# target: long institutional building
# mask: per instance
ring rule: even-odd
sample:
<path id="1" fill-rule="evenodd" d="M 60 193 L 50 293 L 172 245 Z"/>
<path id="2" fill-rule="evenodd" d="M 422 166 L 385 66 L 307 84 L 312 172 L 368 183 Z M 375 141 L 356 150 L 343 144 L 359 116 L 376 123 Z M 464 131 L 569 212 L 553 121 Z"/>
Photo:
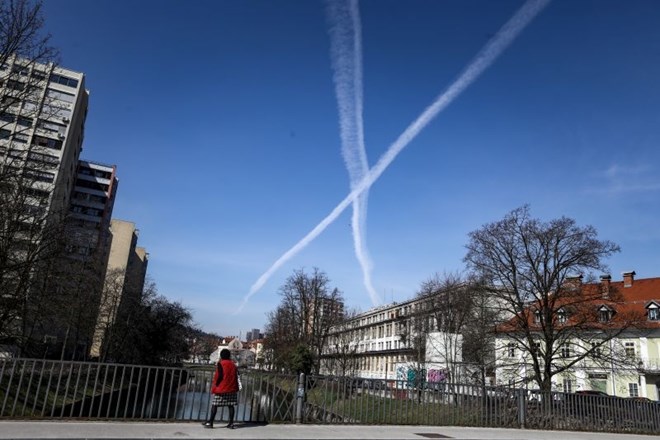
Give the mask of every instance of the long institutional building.
<path id="1" fill-rule="evenodd" d="M 142 294 L 148 258 L 145 248 L 137 247 L 137 231 L 133 223 L 111 219 L 118 183 L 115 166 L 80 159 L 84 138 L 89 96 L 85 86 L 85 74 L 58 66 L 29 63 L 11 56 L 0 68 L 1 93 L 0 114 L 0 166 L 28 182 L 30 197 L 27 202 L 35 214 L 58 220 L 67 219 L 67 257 L 75 260 L 95 262 L 101 267 L 98 290 L 105 294 L 100 301 L 96 329 L 86 345 L 86 355 L 99 356 L 104 339 L 104 332 L 116 317 L 123 295 L 127 292 Z M 43 335 L 53 343 L 62 336 L 57 334 Z"/>
<path id="2" fill-rule="evenodd" d="M 602 276 L 600 283 L 583 284 L 584 289 L 601 289 L 604 295 L 602 302 L 595 301 L 593 305 L 600 326 L 618 312 L 634 313 L 641 319 L 634 327 L 624 331 L 611 341 L 612 347 L 619 347 L 626 359 L 625 366 L 605 365 L 589 357 L 553 378 L 553 389 L 557 391 L 598 390 L 614 396 L 645 397 L 660 402 L 660 278 L 635 279 L 635 271 L 624 272 L 622 281 L 611 281 L 610 275 Z M 415 319 L 434 319 L 424 314 L 424 299 L 416 298 L 405 302 L 394 303 L 369 310 L 332 329 L 322 355 L 321 373 L 385 380 L 407 380 L 410 372 L 418 369 L 420 365 L 413 360 L 420 356 L 404 337 L 413 333 Z M 528 382 L 531 360 L 503 333 L 498 332 L 493 342 L 492 364 L 486 382 L 490 385 L 520 385 Z M 444 376 L 448 361 L 445 357 L 438 365 L 436 353 L 430 353 L 427 349 L 424 368 L 427 381 L 433 382 L 448 376 Z M 462 361 L 459 348 L 459 354 L 451 359 L 461 365 L 454 365 L 455 381 L 466 382 L 474 380 L 470 366 Z M 567 362 L 580 349 L 576 340 L 572 346 L 561 347 L 560 357 L 565 357 Z M 606 292 L 615 290 L 621 294 L 621 301 L 615 305 L 608 301 Z M 345 357 L 347 350 L 355 361 L 343 370 L 338 359 Z M 434 344 L 427 341 L 427 347 Z"/>

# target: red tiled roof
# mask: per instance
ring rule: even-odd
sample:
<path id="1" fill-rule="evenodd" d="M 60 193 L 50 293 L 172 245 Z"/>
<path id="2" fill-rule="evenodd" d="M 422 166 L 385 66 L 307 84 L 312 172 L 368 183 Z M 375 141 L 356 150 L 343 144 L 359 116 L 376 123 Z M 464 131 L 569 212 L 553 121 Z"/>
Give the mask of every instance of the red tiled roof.
<path id="1" fill-rule="evenodd" d="M 566 326 L 582 325 L 592 328 L 612 328 L 632 326 L 636 328 L 651 329 L 660 329 L 660 321 L 648 321 L 646 308 L 652 301 L 660 306 L 660 277 L 634 280 L 627 288 L 622 281 L 609 283 L 609 295 L 604 295 L 601 283 L 582 284 L 574 294 L 569 290 L 562 291 L 561 296 L 557 298 L 554 309 L 557 310 L 562 307 L 567 308 L 567 321 Z M 601 306 L 605 306 L 614 311 L 614 316 L 607 322 L 598 322 L 598 310 Z M 497 327 L 498 332 L 508 332 L 515 331 L 518 327 L 516 317 Z M 527 310 L 529 328 L 540 327 L 535 321 L 536 305 L 531 305 Z M 556 328 L 560 328 L 561 324 L 556 324 Z"/>

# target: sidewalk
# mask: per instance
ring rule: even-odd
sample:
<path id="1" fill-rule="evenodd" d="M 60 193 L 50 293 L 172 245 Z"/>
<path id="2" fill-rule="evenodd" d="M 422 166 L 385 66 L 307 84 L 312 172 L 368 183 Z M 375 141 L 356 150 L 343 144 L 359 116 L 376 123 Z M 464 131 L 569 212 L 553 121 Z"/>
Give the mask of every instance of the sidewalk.
<path id="1" fill-rule="evenodd" d="M 377 439 L 389 440 L 400 439 L 415 439 L 420 440 L 446 438 L 469 440 L 491 439 L 512 440 L 594 440 L 651 440 L 654 436 L 581 432 L 543 431 L 511 429 L 422 426 L 401 426 L 301 425 L 267 424 L 239 424 L 235 430 L 225 429 L 221 423 L 214 429 L 205 429 L 198 422 L 182 423 L 113 422 L 24 421 L 0 421 L 0 439 L 154 439 L 253 439 L 257 440 L 276 439 L 323 440 L 344 439 L 358 439 L 362 440 Z"/>

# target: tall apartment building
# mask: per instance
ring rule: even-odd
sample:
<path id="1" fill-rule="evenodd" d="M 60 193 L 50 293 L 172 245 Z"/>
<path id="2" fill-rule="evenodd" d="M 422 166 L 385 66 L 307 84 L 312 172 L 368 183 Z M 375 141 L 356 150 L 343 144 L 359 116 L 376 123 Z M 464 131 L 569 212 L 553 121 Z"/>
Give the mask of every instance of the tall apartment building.
<path id="1" fill-rule="evenodd" d="M 35 63 L 10 56 L 0 67 L 0 235 L 6 245 L 0 248 L 0 292 L 5 300 L 0 331 L 4 340 L 19 342 L 23 350 L 28 350 L 26 341 L 40 340 L 45 343 L 51 339 L 50 331 L 59 324 L 47 314 L 42 313 L 35 304 L 50 308 L 55 292 L 66 292 L 66 288 L 53 286 L 54 256 L 63 235 L 61 231 L 61 222 L 67 214 L 83 139 L 88 100 L 84 74 L 67 69 Z M 65 305 L 57 304 L 57 309 L 64 309 L 67 316 Z M 20 307 L 15 304 L 27 304 Z M 11 343 L 8 349 L 13 350 Z"/>
<path id="2" fill-rule="evenodd" d="M 70 233 L 75 237 L 71 244 L 70 253 L 80 258 L 98 258 L 103 264 L 107 264 L 107 254 L 109 250 L 110 224 L 118 183 L 116 175 L 116 166 L 103 164 L 84 160 L 79 160 L 77 168 L 77 174 L 70 205 Z"/>
<path id="3" fill-rule="evenodd" d="M 0 66 L 1 95 L 0 102 L 0 158 L 3 168 L 3 175 L 13 172 L 13 177 L 20 177 L 22 185 L 31 187 L 36 212 L 46 214 L 66 214 L 75 179 L 77 165 L 82 146 L 89 94 L 85 89 L 85 79 L 84 74 L 59 67 L 31 63 L 11 57 L 5 65 Z"/>
<path id="4" fill-rule="evenodd" d="M 140 299 L 144 285 L 148 260 L 148 254 L 144 248 L 137 247 L 138 233 L 134 223 L 121 220 L 112 219 L 110 226 L 110 246 L 107 267 L 96 326 L 89 356 L 96 357 L 104 357 L 104 346 L 112 336 L 111 329 L 116 320 L 121 318 L 123 308 Z"/>

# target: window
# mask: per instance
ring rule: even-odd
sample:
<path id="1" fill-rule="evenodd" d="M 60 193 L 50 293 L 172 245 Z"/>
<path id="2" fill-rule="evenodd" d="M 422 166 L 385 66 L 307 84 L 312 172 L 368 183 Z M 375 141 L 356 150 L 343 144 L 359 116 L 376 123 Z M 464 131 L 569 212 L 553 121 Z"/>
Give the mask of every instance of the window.
<path id="1" fill-rule="evenodd" d="M 539 342 L 534 342 L 531 347 L 531 350 L 533 354 L 539 354 L 540 352 L 541 343 Z"/>
<path id="2" fill-rule="evenodd" d="M 17 124 L 26 127 L 31 127 L 33 123 L 33 120 L 34 119 L 21 116 L 20 115 L 17 119 Z"/>
<path id="3" fill-rule="evenodd" d="M 14 135 L 14 141 L 21 143 L 27 143 L 28 139 L 29 138 L 27 134 L 17 133 L 15 134 Z"/>
<path id="4" fill-rule="evenodd" d="M 571 351 L 570 346 L 569 344 L 565 344 L 561 346 L 560 352 L 560 356 L 563 358 L 569 358 L 571 355 Z"/>
<path id="5" fill-rule="evenodd" d="M 49 196 L 49 192 L 40 189 L 32 188 L 26 188 L 26 194 L 36 199 L 46 200 Z"/>
<path id="6" fill-rule="evenodd" d="M 596 343 L 591 343 L 592 348 L 592 352 L 591 357 L 595 359 L 597 359 L 601 357 L 602 355 L 602 350 L 600 345 Z"/>
<path id="7" fill-rule="evenodd" d="M 636 354 L 635 343 L 633 342 L 627 342 L 624 344 L 625 352 L 625 356 L 628 358 L 634 358 Z"/>
<path id="8" fill-rule="evenodd" d="M 648 306 L 648 320 L 655 321 L 659 321 L 660 319 L 660 308 L 654 303 L 653 303 Z"/>
<path id="9" fill-rule="evenodd" d="M 566 393 L 572 393 L 572 380 L 570 379 L 565 379 L 563 383 L 563 392 Z"/>
<path id="10" fill-rule="evenodd" d="M 14 122 L 16 120 L 16 116 L 10 113 L 9 113 L 4 112 L 0 113 L 0 121 L 10 123 Z"/>
<path id="11" fill-rule="evenodd" d="M 0 103 L 4 106 L 10 106 L 17 105 L 20 103 L 20 99 L 17 97 L 12 96 L 8 95 L 6 95 L 1 98 Z"/>
<path id="12" fill-rule="evenodd" d="M 534 313 L 534 322 L 538 324 L 541 323 L 541 316 L 540 311 L 536 310 Z"/>
<path id="13" fill-rule="evenodd" d="M 28 152 L 28 160 L 32 162 L 40 163 L 52 168 L 56 166 L 59 162 L 59 157 L 55 156 L 44 154 L 33 152 Z"/>
<path id="14" fill-rule="evenodd" d="M 26 66 L 16 65 L 15 64 L 12 68 L 12 73 L 16 73 L 20 75 L 20 76 L 24 76 L 28 75 L 28 70 Z"/>
<path id="15" fill-rule="evenodd" d="M 78 85 L 78 81 L 74 79 L 66 77 L 66 76 L 55 74 L 51 74 L 50 79 L 51 82 L 61 84 L 70 87 L 76 88 Z"/>
<path id="16" fill-rule="evenodd" d="M 33 143 L 38 146 L 41 147 L 49 148 L 57 150 L 61 150 L 62 146 L 62 141 L 40 136 L 34 136 Z"/>
<path id="17" fill-rule="evenodd" d="M 629 392 L 629 396 L 632 397 L 638 397 L 639 395 L 638 384 L 636 383 L 630 383 L 628 384 Z"/>
<path id="18" fill-rule="evenodd" d="M 509 357 L 511 358 L 516 356 L 516 345 L 513 343 L 509 343 L 507 347 L 508 358 Z"/>
<path id="19" fill-rule="evenodd" d="M 54 90 L 52 89 L 48 89 L 47 91 L 47 95 L 48 97 L 69 103 L 74 103 L 75 101 L 75 95 L 73 94 L 63 92 Z"/>
<path id="20" fill-rule="evenodd" d="M 38 123 L 37 127 L 45 131 L 47 131 L 51 133 L 59 134 L 63 134 L 66 130 L 66 126 L 48 121 L 40 119 Z"/>
<path id="21" fill-rule="evenodd" d="M 562 324 L 566 323 L 567 321 L 567 314 L 565 310 L 563 309 L 559 309 L 557 312 L 557 323 Z"/>
<path id="22" fill-rule="evenodd" d="M 9 89 L 20 91 L 23 91 L 25 88 L 25 83 L 19 82 L 21 81 L 11 80 L 11 79 L 7 81 L 6 86 Z"/>
<path id="23" fill-rule="evenodd" d="M 600 310 L 599 313 L 599 322 L 608 322 L 609 320 L 609 311 L 605 310 Z"/>
<path id="24" fill-rule="evenodd" d="M 28 178 L 43 182 L 50 183 L 54 181 L 55 174 L 51 173 L 34 170 L 26 169 L 24 172 L 24 176 Z"/>

